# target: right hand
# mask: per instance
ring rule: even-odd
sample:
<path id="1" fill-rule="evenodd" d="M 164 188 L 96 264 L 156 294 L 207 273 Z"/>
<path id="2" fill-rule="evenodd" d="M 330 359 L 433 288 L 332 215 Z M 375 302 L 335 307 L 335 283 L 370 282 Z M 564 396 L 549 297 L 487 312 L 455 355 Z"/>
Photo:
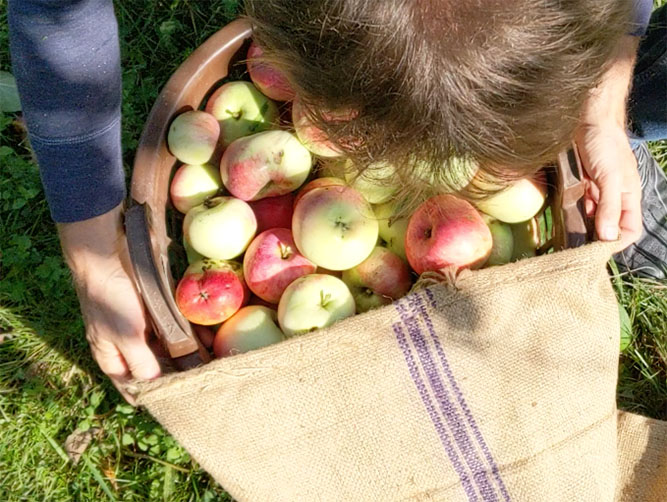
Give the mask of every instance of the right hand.
<path id="1" fill-rule="evenodd" d="M 59 231 L 64 254 L 72 272 L 86 329 L 86 334 L 94 359 L 127 401 L 134 405 L 132 398 L 122 386 L 132 378 L 146 380 L 158 377 L 161 372 L 157 359 L 149 347 L 147 339 L 150 325 L 141 297 L 135 286 L 127 245 L 121 222 L 121 208 L 117 207 L 104 215 L 81 222 L 59 225 Z"/>

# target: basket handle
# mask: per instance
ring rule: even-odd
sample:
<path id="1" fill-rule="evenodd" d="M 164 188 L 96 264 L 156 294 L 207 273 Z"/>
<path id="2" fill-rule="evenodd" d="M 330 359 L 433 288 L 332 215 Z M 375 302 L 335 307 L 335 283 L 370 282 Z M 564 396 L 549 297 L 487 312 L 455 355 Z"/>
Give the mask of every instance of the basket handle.
<path id="1" fill-rule="evenodd" d="M 554 245 L 556 249 L 574 248 L 596 239 L 591 221 L 585 214 L 584 203 L 585 185 L 582 164 L 576 147 L 573 143 L 571 148 L 563 151 L 559 154 L 556 165 L 558 173 L 555 180 L 556 188 L 552 208 L 556 209 L 553 214 L 555 232 L 554 239 Z"/>
<path id="2" fill-rule="evenodd" d="M 156 336 L 163 342 L 175 364 L 180 369 L 188 369 L 210 361 L 210 357 L 199 341 L 189 324 L 183 326 L 174 314 L 167 298 L 171 298 L 170 292 L 165 292 L 153 258 L 149 226 L 149 216 L 146 205 L 134 203 L 125 213 L 125 225 L 129 251 L 135 275 L 135 281 L 150 315 Z"/>

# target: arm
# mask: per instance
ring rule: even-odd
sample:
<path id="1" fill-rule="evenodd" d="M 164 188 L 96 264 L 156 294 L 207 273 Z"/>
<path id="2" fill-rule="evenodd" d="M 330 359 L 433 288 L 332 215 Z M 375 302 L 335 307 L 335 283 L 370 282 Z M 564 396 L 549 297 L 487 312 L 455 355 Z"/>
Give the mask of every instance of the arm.
<path id="1" fill-rule="evenodd" d="M 641 236 L 642 229 L 641 212 L 641 188 L 636 160 L 628 142 L 626 126 L 626 103 L 630 87 L 638 42 L 638 37 L 627 35 L 620 40 L 615 50 L 613 62 L 597 89 L 593 89 L 583 111 L 581 122 L 575 136 L 575 141 L 582 159 L 583 166 L 590 180 L 586 201 L 587 211 L 595 213 L 595 227 L 600 240 L 616 240 L 620 234 L 619 251 L 635 241 Z"/>
<path id="2" fill-rule="evenodd" d="M 146 344 L 146 321 L 140 297 L 134 287 L 121 220 L 121 205 L 126 193 L 120 143 L 120 111 L 121 91 L 120 60 L 116 22 L 111 0 L 9 0 L 9 18 L 12 61 L 33 148 L 38 160 L 45 193 L 53 218 L 56 222 L 65 258 L 72 271 L 93 355 L 103 371 L 110 376 L 116 385 L 131 375 L 138 378 L 151 378 L 159 375 L 159 365 Z"/>

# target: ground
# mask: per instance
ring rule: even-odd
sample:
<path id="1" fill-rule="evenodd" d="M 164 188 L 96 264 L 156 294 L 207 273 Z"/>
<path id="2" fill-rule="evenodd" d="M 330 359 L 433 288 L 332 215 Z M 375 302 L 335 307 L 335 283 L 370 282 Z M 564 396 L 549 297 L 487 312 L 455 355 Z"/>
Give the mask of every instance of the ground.
<path id="1" fill-rule="evenodd" d="M 70 277 L 60 255 L 59 247 L 43 196 L 37 170 L 14 114 L 0 115 L 0 377 L 0 500 L 12 501 L 224 501 L 230 499 L 147 413 L 125 404 L 90 358 Z M 115 1 L 123 46 L 123 145 L 128 174 L 142 126 L 158 92 L 172 71 L 202 41 L 238 14 L 237 0 L 209 2 L 121 0 Z M 613 280 L 619 300 L 627 312 L 632 342 L 621 352 L 618 392 L 619 407 L 667 420 L 667 334 L 664 327 L 667 316 L 667 286 L 634 278 L 615 276 Z M 6 0 L 0 0 L 0 70 L 10 71 L 7 36 Z M 66 452 L 68 436 L 87 446 L 77 462 L 70 460 Z M 664 169 L 667 165 L 667 143 L 650 145 Z"/>

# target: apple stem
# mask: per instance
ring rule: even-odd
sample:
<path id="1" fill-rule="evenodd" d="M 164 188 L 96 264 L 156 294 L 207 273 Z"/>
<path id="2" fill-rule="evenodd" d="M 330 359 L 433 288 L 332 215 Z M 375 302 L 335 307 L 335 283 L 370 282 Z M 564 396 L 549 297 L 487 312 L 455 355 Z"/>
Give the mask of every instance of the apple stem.
<path id="1" fill-rule="evenodd" d="M 292 251 L 290 246 L 285 244 L 281 242 L 279 245 L 280 251 L 281 259 L 287 259 L 292 255 Z"/>
<path id="2" fill-rule="evenodd" d="M 235 120 L 239 120 L 242 116 L 242 112 L 241 111 L 233 112 L 230 110 L 226 110 L 226 112 L 230 114 Z"/>
<path id="3" fill-rule="evenodd" d="M 330 303 L 331 299 L 331 294 L 329 293 L 324 294 L 324 290 L 320 290 L 320 303 L 322 307 L 322 308 L 326 308 L 326 306 Z"/>

